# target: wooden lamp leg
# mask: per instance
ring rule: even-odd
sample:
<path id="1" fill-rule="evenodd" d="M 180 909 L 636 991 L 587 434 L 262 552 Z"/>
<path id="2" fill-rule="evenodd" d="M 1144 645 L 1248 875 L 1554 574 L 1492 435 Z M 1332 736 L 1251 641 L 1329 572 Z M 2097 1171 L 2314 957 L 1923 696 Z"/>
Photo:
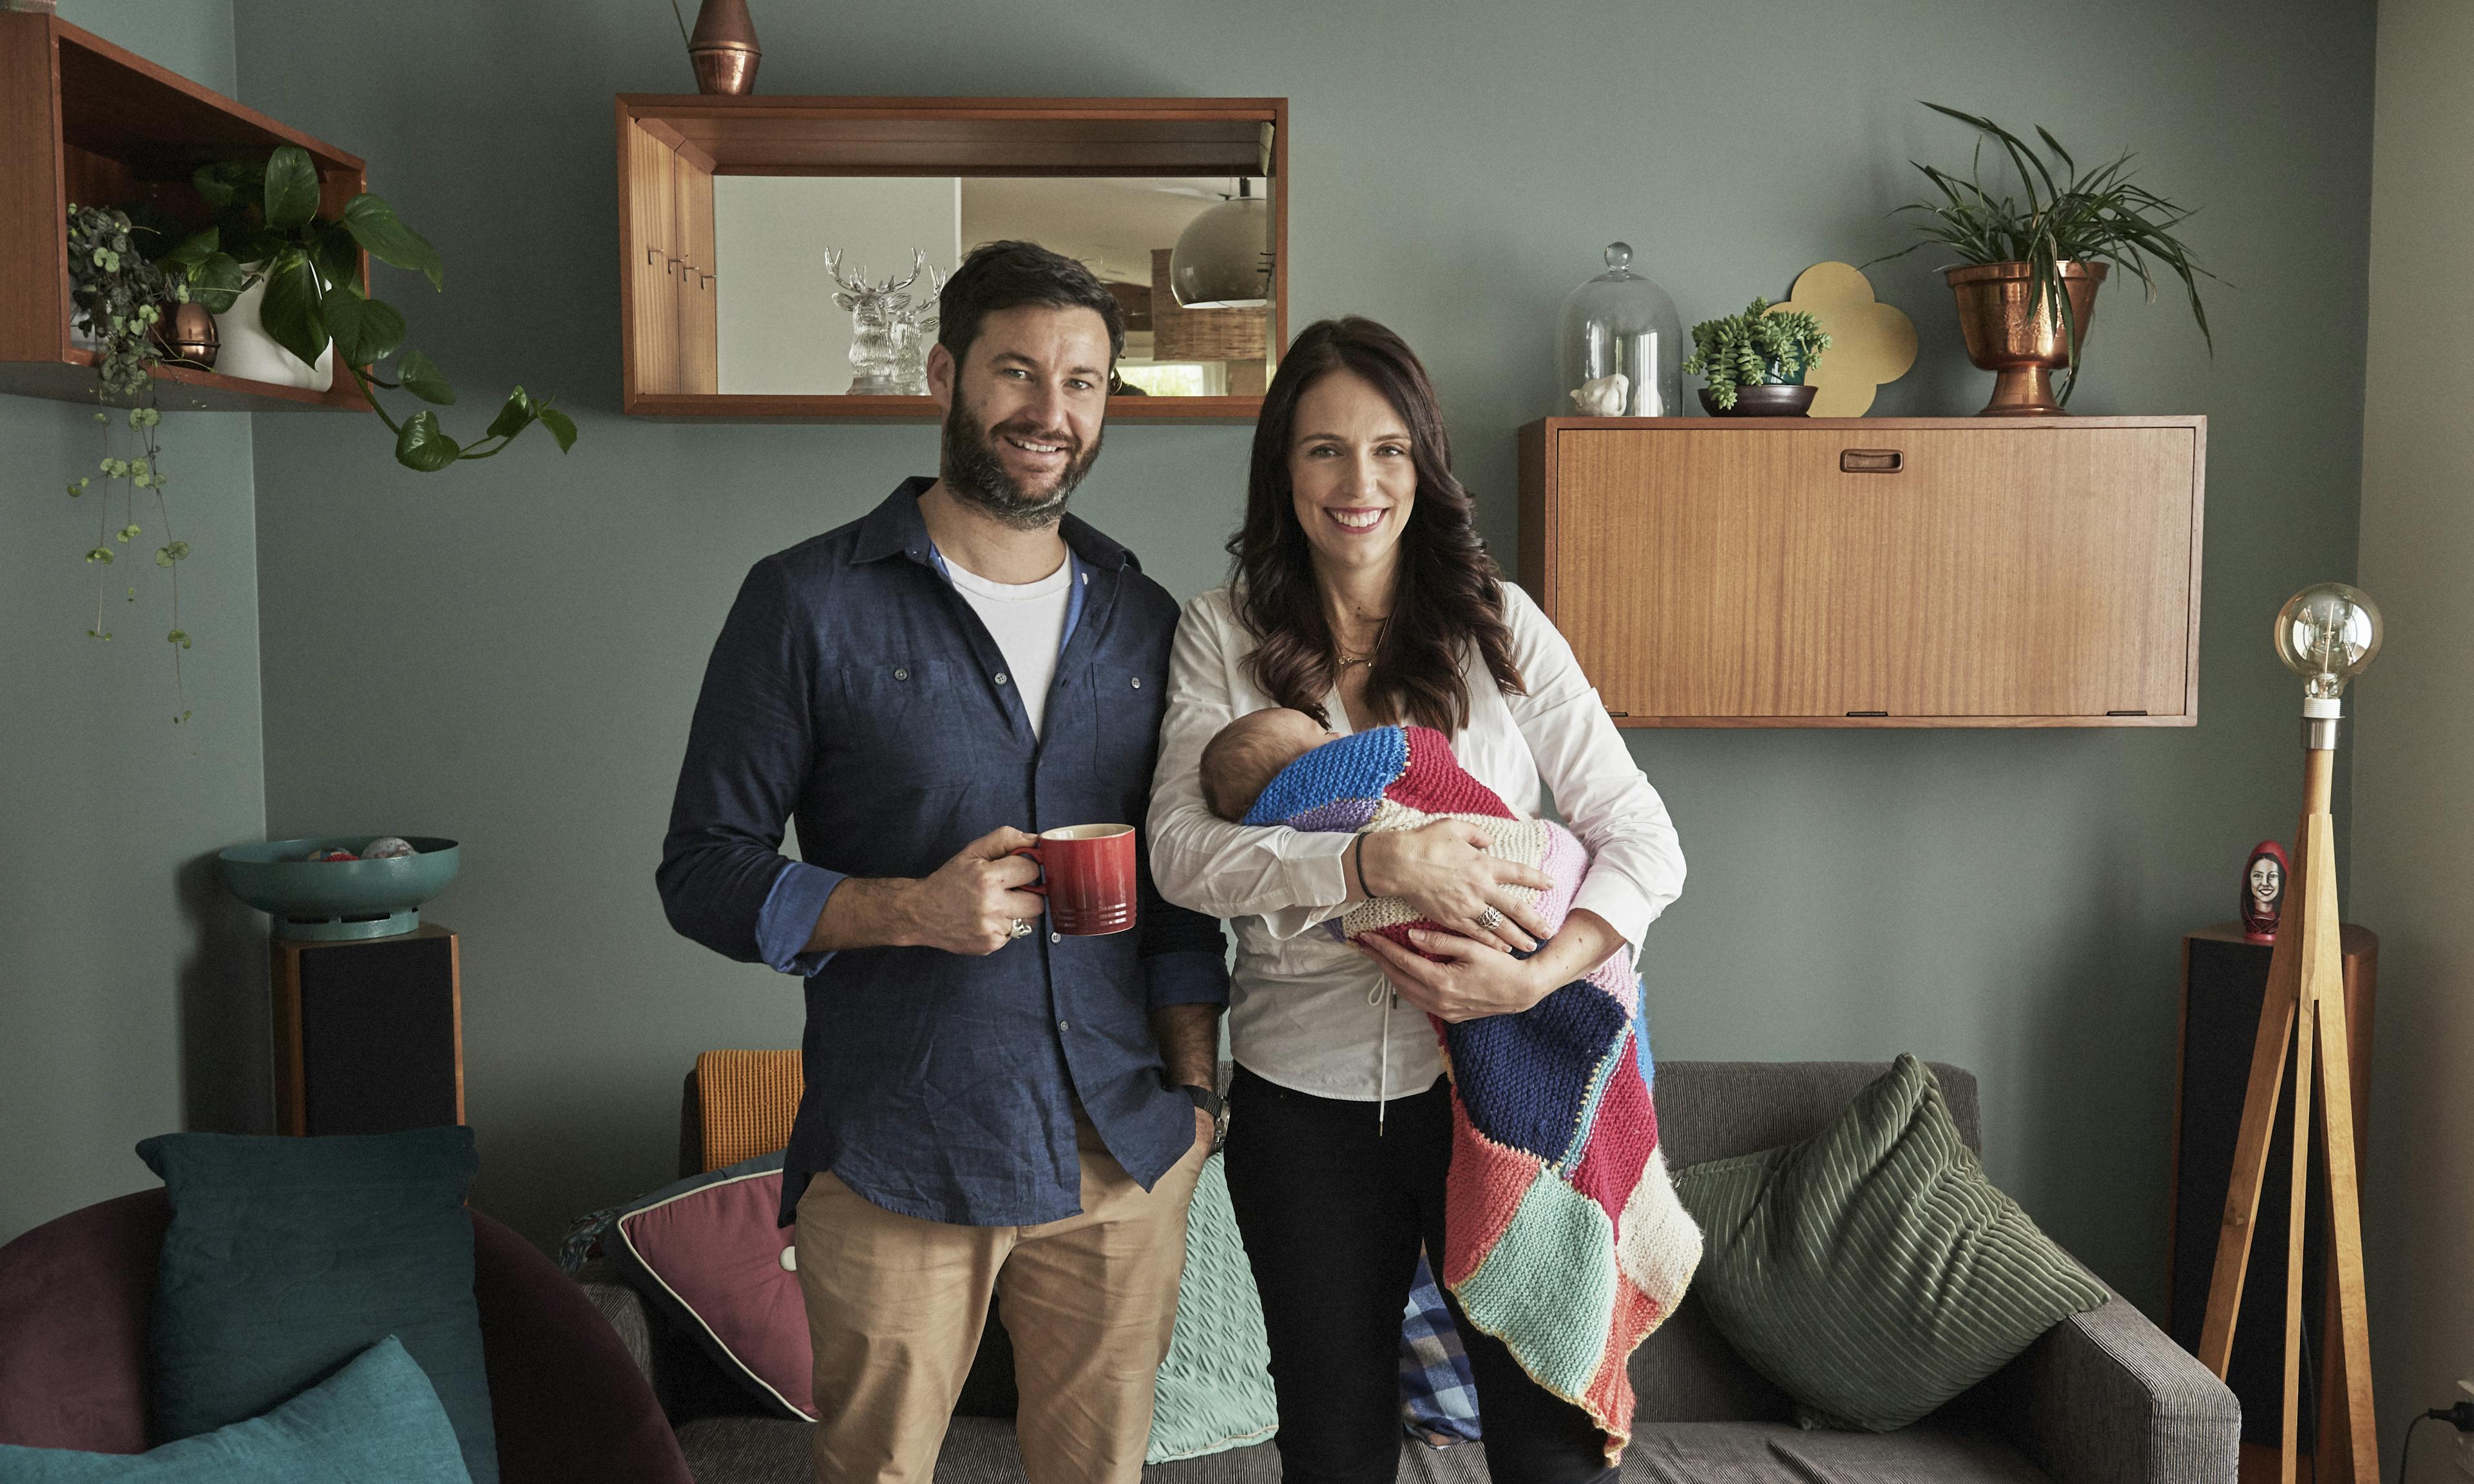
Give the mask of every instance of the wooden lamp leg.
<path id="1" fill-rule="evenodd" d="M 2275 1113 L 2290 1054 L 2295 1079 L 2288 1242 L 2280 1479 L 2296 1484 L 2303 1272 L 2309 1187 L 2309 1138 L 2315 1116 L 2322 1133 L 2329 1187 L 2329 1305 L 2339 1337 L 2339 1362 L 2322 1385 L 2342 1388 L 2341 1407 L 2323 1405 L 2321 1415 L 2341 1417 L 2342 1442 L 2323 1427 L 2315 1462 L 2315 1484 L 2374 1484 L 2378 1479 L 2375 1420 L 2368 1353 L 2351 1077 L 2330 801 L 2333 751 L 2306 751 L 2306 806 L 2300 824 L 2290 910 L 2275 940 L 2198 1356 L 2221 1379 L 2228 1368 Z"/>

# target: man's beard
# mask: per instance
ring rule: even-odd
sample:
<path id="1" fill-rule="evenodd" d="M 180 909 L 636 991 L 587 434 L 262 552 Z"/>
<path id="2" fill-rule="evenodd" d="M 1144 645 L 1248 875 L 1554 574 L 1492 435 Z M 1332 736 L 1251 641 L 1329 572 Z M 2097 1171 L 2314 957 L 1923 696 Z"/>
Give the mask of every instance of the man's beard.
<path id="1" fill-rule="evenodd" d="M 1003 523 L 1017 529 L 1033 529 L 1057 522 L 1072 492 L 1085 476 L 1100 451 L 1101 439 L 1095 436 L 1087 448 L 1077 449 L 1070 435 L 1058 435 L 1028 419 L 1012 419 L 982 432 L 976 410 L 958 389 L 944 426 L 940 475 L 953 495 Z M 1007 471 L 996 450 L 995 439 L 1008 434 L 1028 442 L 1063 443 L 1069 449 L 1067 463 L 1045 491 L 1027 489 Z"/>

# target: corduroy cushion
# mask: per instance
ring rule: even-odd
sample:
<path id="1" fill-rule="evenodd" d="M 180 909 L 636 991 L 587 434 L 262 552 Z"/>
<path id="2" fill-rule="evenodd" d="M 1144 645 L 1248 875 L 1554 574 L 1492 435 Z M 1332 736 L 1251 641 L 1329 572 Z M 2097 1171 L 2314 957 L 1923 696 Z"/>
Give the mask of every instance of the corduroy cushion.
<path id="1" fill-rule="evenodd" d="M 1912 1056 L 1903 1056 L 1829 1127 L 1809 1140 L 1679 1170 L 1677 1191 L 1704 1231 L 1705 1257 L 1694 1287 L 1723 1333 L 1752 1365 L 1802 1403 L 1808 1422 L 1885 1433 L 1905 1426 L 1998 1370 L 2061 1319 L 2103 1304 L 2106 1291 L 2041 1233 L 2012 1200 L 1990 1185 L 1954 1126 L 1933 1075 Z"/>
<path id="2" fill-rule="evenodd" d="M 1153 1465 L 1238 1448 L 1270 1438 L 1276 1429 L 1276 1403 L 1268 1371 L 1269 1354 L 1260 1298 L 1230 1205 L 1222 1157 L 1215 1154 L 1205 1160 L 1188 1211 L 1184 1259 L 1172 1344 L 1155 1381 L 1154 1413 L 1145 1462 Z"/>
<path id="3" fill-rule="evenodd" d="M 190 1437 L 268 1412 L 393 1333 L 427 1376 L 460 1441 L 466 1468 L 475 1484 L 497 1484 L 498 1472 L 474 1285 L 474 1229 L 461 1202 L 477 1163 L 470 1129 L 451 1127 L 370 1136 L 259 1137 L 194 1133 L 162 1136 L 140 1142 L 136 1152 L 163 1180 L 173 1214 L 162 1246 L 153 1324 L 155 1433 L 163 1442 Z"/>
<path id="4" fill-rule="evenodd" d="M 359 1354 L 329 1377 L 264 1414 L 136 1455 L 0 1447 L 0 1478 L 15 1484 L 326 1484 L 337 1480 L 384 1480 L 391 1484 L 468 1484 L 457 1437 L 424 1372 L 391 1336 Z"/>

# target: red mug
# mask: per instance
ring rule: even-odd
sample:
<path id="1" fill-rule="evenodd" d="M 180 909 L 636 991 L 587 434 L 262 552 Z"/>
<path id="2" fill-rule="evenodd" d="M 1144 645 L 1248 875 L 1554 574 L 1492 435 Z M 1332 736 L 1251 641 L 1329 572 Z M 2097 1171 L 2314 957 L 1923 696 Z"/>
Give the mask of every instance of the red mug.
<path id="1" fill-rule="evenodd" d="M 1040 864 L 1044 880 L 1021 889 L 1048 898 L 1048 919 L 1055 932 L 1079 936 L 1115 934 L 1135 926 L 1137 887 L 1136 830 L 1124 824 L 1095 824 L 1061 827 L 1041 832 L 1037 845 L 1015 851 Z"/>

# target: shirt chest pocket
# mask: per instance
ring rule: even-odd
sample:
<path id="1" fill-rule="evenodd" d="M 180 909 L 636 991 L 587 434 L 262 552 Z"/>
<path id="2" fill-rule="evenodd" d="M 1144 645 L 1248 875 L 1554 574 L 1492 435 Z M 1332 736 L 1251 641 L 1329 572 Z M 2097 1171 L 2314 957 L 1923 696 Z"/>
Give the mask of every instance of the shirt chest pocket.
<path id="1" fill-rule="evenodd" d="M 1103 787 L 1128 787 L 1147 794 L 1155 758 L 1158 735 L 1165 709 L 1166 690 L 1164 677 L 1119 665 L 1096 663 L 1089 670 L 1090 699 L 1094 713 L 1093 743 L 1094 780 Z"/>
<path id="2" fill-rule="evenodd" d="M 941 659 L 851 665 L 841 675 L 841 704 L 831 719 L 821 751 L 851 785 L 898 791 L 949 786 L 971 781 L 987 760 L 980 755 L 987 743 L 971 726 L 973 674 Z"/>

